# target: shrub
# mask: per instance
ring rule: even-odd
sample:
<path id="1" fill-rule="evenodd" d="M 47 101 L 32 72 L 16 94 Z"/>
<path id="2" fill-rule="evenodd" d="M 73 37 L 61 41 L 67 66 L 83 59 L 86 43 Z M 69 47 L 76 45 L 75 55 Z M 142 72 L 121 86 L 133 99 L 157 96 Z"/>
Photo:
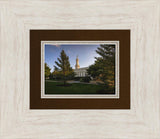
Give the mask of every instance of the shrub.
<path id="1" fill-rule="evenodd" d="M 89 77 L 84 77 L 83 80 L 83 82 L 90 82 L 91 78 Z"/>
<path id="2" fill-rule="evenodd" d="M 81 77 L 74 77 L 75 82 L 76 81 L 80 81 Z"/>
<path id="3" fill-rule="evenodd" d="M 74 77 L 75 82 L 76 81 L 85 82 L 90 82 L 91 78 L 89 77 Z"/>
<path id="4" fill-rule="evenodd" d="M 78 81 L 83 82 L 83 78 L 79 78 L 81 79 Z"/>

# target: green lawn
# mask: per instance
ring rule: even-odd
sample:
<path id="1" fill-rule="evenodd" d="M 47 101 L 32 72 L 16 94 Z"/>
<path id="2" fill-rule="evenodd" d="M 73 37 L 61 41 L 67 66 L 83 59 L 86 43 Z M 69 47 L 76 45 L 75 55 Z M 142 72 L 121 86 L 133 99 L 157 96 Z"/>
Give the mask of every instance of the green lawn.
<path id="1" fill-rule="evenodd" d="M 46 81 L 45 82 L 45 94 L 105 94 L 100 92 L 102 91 L 99 90 L 104 90 L 104 87 L 100 85 L 86 84 L 76 83 L 72 83 L 72 85 L 70 86 L 58 86 L 56 85 L 62 84 L 64 84 L 60 82 Z M 112 94 L 108 92 L 109 93 L 105 92 L 107 94 Z"/>

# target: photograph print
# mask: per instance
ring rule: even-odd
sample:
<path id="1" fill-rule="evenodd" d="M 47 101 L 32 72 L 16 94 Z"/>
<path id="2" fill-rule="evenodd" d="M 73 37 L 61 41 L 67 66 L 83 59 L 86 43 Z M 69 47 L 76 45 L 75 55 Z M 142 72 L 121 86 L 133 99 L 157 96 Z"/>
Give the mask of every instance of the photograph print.
<path id="1" fill-rule="evenodd" d="M 118 82 L 118 77 L 119 55 L 118 47 L 119 43 L 115 41 L 116 42 L 56 42 L 52 41 L 48 42 L 43 41 L 42 44 L 42 60 L 41 58 L 42 64 L 42 97 L 46 98 L 63 97 L 81 97 L 86 98 L 91 97 L 98 97 L 103 98 L 109 97 L 113 98 L 119 96 L 118 87 L 119 83 Z"/>

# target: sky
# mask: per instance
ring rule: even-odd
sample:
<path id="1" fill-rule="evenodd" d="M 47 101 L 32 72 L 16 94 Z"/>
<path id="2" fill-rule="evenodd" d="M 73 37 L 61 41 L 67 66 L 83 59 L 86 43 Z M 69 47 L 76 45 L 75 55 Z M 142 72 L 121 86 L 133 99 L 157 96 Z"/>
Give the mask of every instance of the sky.
<path id="1" fill-rule="evenodd" d="M 45 44 L 45 61 L 49 66 L 51 69 L 51 73 L 54 69 L 55 63 L 56 60 L 57 62 L 57 58 L 60 57 L 60 53 L 63 49 L 66 53 L 68 57 L 69 55 L 69 60 L 72 68 L 75 69 L 76 59 L 77 55 L 79 59 L 79 62 L 80 68 L 84 67 L 88 67 L 90 65 L 94 64 L 95 58 L 93 57 L 98 57 L 99 55 L 94 51 L 101 45 L 97 44 L 67 44 L 59 45 Z"/>

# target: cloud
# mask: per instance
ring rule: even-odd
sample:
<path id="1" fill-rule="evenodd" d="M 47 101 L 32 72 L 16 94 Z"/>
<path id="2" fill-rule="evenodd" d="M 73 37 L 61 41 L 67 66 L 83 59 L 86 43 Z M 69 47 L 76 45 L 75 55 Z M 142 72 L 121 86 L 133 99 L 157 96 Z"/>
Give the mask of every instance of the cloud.
<path id="1" fill-rule="evenodd" d="M 54 45 L 58 48 L 62 47 L 60 46 L 62 45 L 56 44 Z"/>

